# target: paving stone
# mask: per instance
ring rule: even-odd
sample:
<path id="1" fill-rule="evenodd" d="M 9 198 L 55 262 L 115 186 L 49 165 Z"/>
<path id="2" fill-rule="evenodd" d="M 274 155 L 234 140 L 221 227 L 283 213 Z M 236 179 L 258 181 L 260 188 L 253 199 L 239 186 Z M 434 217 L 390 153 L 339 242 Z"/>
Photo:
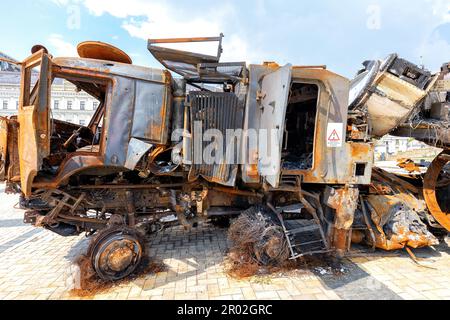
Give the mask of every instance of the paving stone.
<path id="1" fill-rule="evenodd" d="M 148 274 L 129 282 L 123 282 L 107 291 L 88 297 L 78 297 L 71 294 L 70 269 L 76 258 L 86 250 L 90 240 L 83 236 L 64 238 L 43 229 L 35 228 L 22 223 L 23 211 L 12 208 L 18 199 L 13 195 L 0 194 L 0 299 L 81 299 L 85 300 L 94 299 L 110 300 L 119 299 L 145 300 L 150 299 L 212 299 L 231 300 L 254 299 L 286 299 L 311 300 L 340 299 L 435 299 L 450 300 L 450 251 L 447 245 L 436 247 L 436 251 L 426 248 L 413 251 L 417 256 L 430 261 L 422 263 L 434 268 L 425 268 L 415 265 L 403 250 L 396 256 L 389 253 L 378 252 L 374 255 L 343 260 L 342 265 L 346 270 L 343 275 L 323 274 L 308 270 L 301 270 L 273 275 L 269 279 L 256 277 L 238 280 L 230 278 L 224 271 L 224 258 L 227 247 L 226 230 L 216 228 L 202 223 L 190 233 L 179 227 L 170 228 L 149 238 L 149 258 L 165 263 L 166 270 L 156 274 Z"/>

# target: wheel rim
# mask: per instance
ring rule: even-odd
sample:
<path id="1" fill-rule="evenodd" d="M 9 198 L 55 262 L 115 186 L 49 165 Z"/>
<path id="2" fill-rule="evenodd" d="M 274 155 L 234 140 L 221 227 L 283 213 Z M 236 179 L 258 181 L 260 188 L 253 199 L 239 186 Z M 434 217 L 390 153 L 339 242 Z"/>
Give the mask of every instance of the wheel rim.
<path id="1" fill-rule="evenodd" d="M 94 269 L 99 276 L 104 280 L 112 281 L 119 280 L 128 276 L 137 268 L 141 260 L 143 252 L 143 245 L 136 235 L 127 232 L 127 230 L 114 230 L 103 235 L 95 241 L 95 245 L 92 251 L 92 262 Z"/>
<path id="2" fill-rule="evenodd" d="M 450 151 L 444 151 L 433 161 L 426 174 L 424 178 L 424 197 L 430 212 L 440 225 L 450 232 L 450 214 L 443 212 L 440 205 L 437 197 L 436 190 L 440 173 L 449 161 L 448 158 Z"/>

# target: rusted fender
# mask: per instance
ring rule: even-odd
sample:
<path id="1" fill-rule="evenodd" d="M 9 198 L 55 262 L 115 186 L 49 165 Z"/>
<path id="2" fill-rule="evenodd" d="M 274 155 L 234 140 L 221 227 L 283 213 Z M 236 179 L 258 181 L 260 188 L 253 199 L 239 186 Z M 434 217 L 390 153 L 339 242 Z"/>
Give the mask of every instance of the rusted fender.
<path id="1" fill-rule="evenodd" d="M 440 173 L 444 167 L 450 160 L 450 150 L 445 150 L 433 161 L 424 177 L 424 183 L 423 192 L 426 203 L 430 212 L 440 225 L 450 232 L 450 214 L 442 211 L 437 199 L 436 192 L 436 187 Z"/>

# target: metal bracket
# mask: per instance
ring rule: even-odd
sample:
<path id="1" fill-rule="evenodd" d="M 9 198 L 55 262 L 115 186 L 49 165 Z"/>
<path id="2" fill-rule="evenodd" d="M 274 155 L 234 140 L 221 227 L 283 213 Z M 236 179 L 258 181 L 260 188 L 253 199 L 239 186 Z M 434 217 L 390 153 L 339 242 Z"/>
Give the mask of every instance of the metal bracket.
<path id="1" fill-rule="evenodd" d="M 40 220 L 39 217 L 36 221 L 36 226 L 41 226 L 47 224 L 47 225 L 53 223 L 58 216 L 60 214 L 64 207 L 70 208 L 70 213 L 74 213 L 80 206 L 83 201 L 87 201 L 85 199 L 86 194 L 82 193 L 78 198 L 76 198 L 62 191 L 58 190 L 51 190 L 46 194 L 42 196 L 42 199 L 47 202 L 54 201 L 57 205 L 45 216 L 43 216 Z M 54 195 L 63 195 L 63 198 L 61 199 L 56 198 Z M 70 204 L 69 201 L 73 201 L 73 204 Z"/>

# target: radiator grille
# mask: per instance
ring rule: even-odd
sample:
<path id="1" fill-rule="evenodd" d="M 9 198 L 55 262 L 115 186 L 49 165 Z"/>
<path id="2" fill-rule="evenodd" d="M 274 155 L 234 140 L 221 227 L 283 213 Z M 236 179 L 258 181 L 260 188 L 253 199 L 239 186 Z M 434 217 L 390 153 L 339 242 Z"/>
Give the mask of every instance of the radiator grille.
<path id="1" fill-rule="evenodd" d="M 200 91 L 189 93 L 191 112 L 191 129 L 193 140 L 193 159 L 199 159 L 195 154 L 199 149 L 202 153 L 212 143 L 209 141 L 205 141 L 195 138 L 196 132 L 194 123 L 197 122 L 197 128 L 201 127 L 203 133 L 210 129 L 215 129 L 220 131 L 224 138 L 222 146 L 223 161 L 213 164 L 207 164 L 202 156 L 200 164 L 194 162 L 190 174 L 191 177 L 203 176 L 206 180 L 229 186 L 234 185 L 238 168 L 239 152 L 239 148 L 240 138 L 235 145 L 233 156 L 233 164 L 227 164 L 225 160 L 227 147 L 226 139 L 227 129 L 242 129 L 243 117 L 243 108 L 242 104 L 234 93 L 212 92 L 207 92 Z"/>

